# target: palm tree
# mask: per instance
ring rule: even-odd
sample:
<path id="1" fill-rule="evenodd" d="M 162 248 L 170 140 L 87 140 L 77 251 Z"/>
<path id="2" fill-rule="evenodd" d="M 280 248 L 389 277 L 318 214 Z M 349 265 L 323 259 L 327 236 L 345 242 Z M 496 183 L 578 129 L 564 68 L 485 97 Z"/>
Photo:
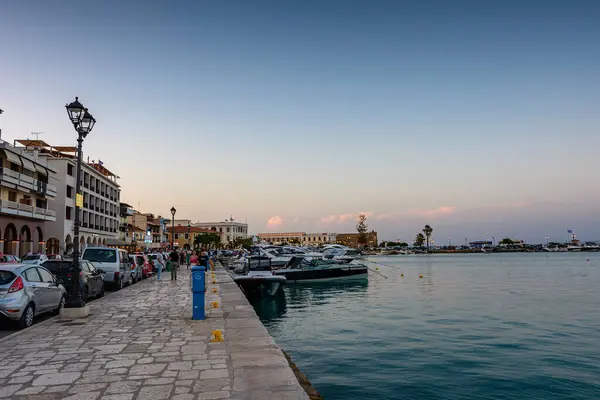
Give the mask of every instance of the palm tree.
<path id="1" fill-rule="evenodd" d="M 415 238 L 414 243 L 414 245 L 418 247 L 422 247 L 423 243 L 425 239 L 425 238 L 422 233 L 418 233 Z"/>
<path id="2" fill-rule="evenodd" d="M 433 231 L 433 230 L 430 225 L 426 224 L 423 230 L 423 232 L 426 237 L 426 245 L 427 249 L 429 249 L 430 237 Z"/>

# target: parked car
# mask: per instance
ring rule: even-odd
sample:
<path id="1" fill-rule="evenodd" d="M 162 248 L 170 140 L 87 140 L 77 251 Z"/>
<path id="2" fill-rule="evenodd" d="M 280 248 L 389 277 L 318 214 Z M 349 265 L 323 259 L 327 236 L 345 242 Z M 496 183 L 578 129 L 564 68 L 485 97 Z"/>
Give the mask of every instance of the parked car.
<path id="1" fill-rule="evenodd" d="M 134 282 L 139 282 L 143 277 L 143 265 L 139 265 L 136 263 L 135 256 L 130 254 L 128 257 L 129 259 L 129 263 L 130 263 Z"/>
<path id="2" fill-rule="evenodd" d="M 39 266 L 43 264 L 44 262 L 48 261 L 48 257 L 44 254 L 32 254 L 25 256 L 22 260 L 22 264 L 25 264 Z"/>
<path id="3" fill-rule="evenodd" d="M 89 297 L 104 297 L 105 287 L 103 276 L 104 270 L 96 268 L 93 264 L 84 260 L 80 260 L 80 288 L 83 301 L 87 301 Z M 63 285 L 66 289 L 68 298 L 71 285 L 72 275 L 74 270 L 72 262 L 60 260 L 50 260 L 44 263 L 44 267 L 54 274 L 58 283 Z"/>
<path id="4" fill-rule="evenodd" d="M 96 267 L 101 269 L 105 272 L 104 277 L 105 284 L 113 285 L 117 290 L 122 288 L 126 285 L 131 285 L 133 281 L 132 271 L 127 252 L 120 249 L 105 247 L 88 247 L 83 251 L 82 259 L 93 263 Z"/>
<path id="5" fill-rule="evenodd" d="M 47 254 L 48 260 L 64 260 L 64 258 L 59 254 Z"/>
<path id="6" fill-rule="evenodd" d="M 66 300 L 66 292 L 64 286 L 58 283 L 53 274 L 43 267 L 27 264 L 1 264 L 0 269 L 0 311 L 0 315 L 10 320 L 18 322 L 21 329 L 32 325 L 35 316 L 49 312 L 59 313 L 60 309 L 64 307 Z"/>
<path id="7" fill-rule="evenodd" d="M 153 275 L 154 271 L 153 270 L 153 266 L 151 262 L 151 259 L 146 254 L 142 253 L 137 253 L 134 255 L 136 262 L 137 265 L 142 267 L 142 276 L 144 279 L 149 277 Z"/>
<path id="8" fill-rule="evenodd" d="M 0 253 L 0 264 L 15 264 L 20 263 L 18 258 L 16 256 L 12 255 L 4 254 Z"/>

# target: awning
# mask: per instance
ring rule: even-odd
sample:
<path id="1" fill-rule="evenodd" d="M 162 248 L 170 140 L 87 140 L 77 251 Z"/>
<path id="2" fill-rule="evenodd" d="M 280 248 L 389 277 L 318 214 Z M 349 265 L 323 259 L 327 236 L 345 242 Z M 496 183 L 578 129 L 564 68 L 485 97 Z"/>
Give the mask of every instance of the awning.
<path id="1" fill-rule="evenodd" d="M 24 168 L 32 172 L 36 172 L 37 171 L 33 162 L 24 157 L 21 157 L 22 164 L 23 168 Z"/>
<path id="2" fill-rule="evenodd" d="M 107 238 L 106 241 L 106 245 L 109 246 L 131 246 L 132 244 L 119 239 Z"/>
<path id="3" fill-rule="evenodd" d="M 36 164 L 35 163 L 35 167 L 38 173 L 42 174 L 47 176 L 48 175 L 48 171 L 43 166 Z"/>
<path id="4" fill-rule="evenodd" d="M 22 165 L 22 163 L 20 157 L 16 154 L 5 149 L 4 150 L 4 151 L 8 160 L 9 161 L 18 165 Z"/>

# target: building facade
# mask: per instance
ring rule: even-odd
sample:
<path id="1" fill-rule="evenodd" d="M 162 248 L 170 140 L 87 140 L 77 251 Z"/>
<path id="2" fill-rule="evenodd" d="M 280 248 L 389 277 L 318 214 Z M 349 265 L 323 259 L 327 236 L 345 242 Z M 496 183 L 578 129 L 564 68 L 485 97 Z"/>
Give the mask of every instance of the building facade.
<path id="1" fill-rule="evenodd" d="M 221 234 L 221 240 L 223 245 L 227 245 L 237 239 L 244 239 L 248 238 L 248 225 L 249 224 L 235 221 L 232 217 L 231 219 L 220 222 L 200 222 L 190 224 L 194 227 L 196 227 L 210 230 Z"/>
<path id="2" fill-rule="evenodd" d="M 174 230 L 175 234 L 173 239 L 171 238 L 171 232 L 173 231 L 173 227 L 167 227 L 167 233 L 168 243 L 170 244 L 172 239 L 174 244 L 174 247 L 187 250 L 193 248 L 197 236 L 205 234 L 212 234 L 223 235 L 223 234 L 210 229 L 201 228 L 192 226 L 188 227 L 186 223 L 186 225 L 175 225 Z"/>
<path id="3" fill-rule="evenodd" d="M 358 233 L 345 233 L 343 234 L 337 234 L 336 239 L 336 243 L 339 244 L 354 248 L 357 248 L 361 246 L 358 241 L 359 235 Z M 376 247 L 378 244 L 377 231 L 366 232 L 367 243 L 364 245 L 367 247 Z"/>
<path id="4" fill-rule="evenodd" d="M 40 253 L 45 253 L 49 226 L 57 221 L 57 214 L 51 203 L 57 196 L 57 187 L 53 184 L 56 180 L 56 170 L 36 153 L 27 149 L 13 146 L 6 142 L 0 140 L 0 253 L 22 256 L 29 252 Z"/>
<path id="5" fill-rule="evenodd" d="M 302 236 L 301 243 L 304 246 L 312 246 L 312 247 L 325 245 L 329 244 L 333 244 L 337 243 L 336 241 L 337 233 L 306 233 Z"/>
<path id="6" fill-rule="evenodd" d="M 260 240 L 265 241 L 272 244 L 277 245 L 286 243 L 287 244 L 301 244 L 304 236 L 306 232 L 285 232 L 281 233 L 260 233 L 257 235 Z"/>
<path id="7" fill-rule="evenodd" d="M 34 141 L 20 140 L 19 142 L 26 146 L 34 146 L 40 157 L 44 159 L 56 172 L 57 182 L 57 196 L 49 202 L 56 211 L 57 222 L 48 226 L 48 236 L 47 251 L 62 254 L 71 254 L 77 245 L 81 252 L 86 245 L 106 245 L 108 240 L 117 240 L 120 214 L 120 188 L 117 182 L 117 176 L 103 166 L 101 162 L 82 162 L 81 181 L 80 189 L 83 200 L 83 206 L 80 210 L 80 216 L 79 243 L 74 243 L 74 224 L 75 216 L 77 160 L 75 147 L 55 147 L 38 140 Z"/>

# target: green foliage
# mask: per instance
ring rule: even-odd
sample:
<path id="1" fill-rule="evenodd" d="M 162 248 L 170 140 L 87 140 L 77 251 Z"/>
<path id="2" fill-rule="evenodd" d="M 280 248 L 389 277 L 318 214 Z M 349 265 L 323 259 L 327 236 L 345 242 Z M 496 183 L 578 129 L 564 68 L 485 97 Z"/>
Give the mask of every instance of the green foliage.
<path id="1" fill-rule="evenodd" d="M 247 250 L 250 250 L 253 245 L 252 239 L 250 238 L 242 239 L 244 238 L 237 238 L 233 240 L 235 241 L 230 242 L 233 248 L 237 248 L 241 247 Z"/>
<path id="2" fill-rule="evenodd" d="M 425 237 L 422 233 L 418 233 L 416 236 L 413 244 L 416 246 L 420 247 L 423 246 L 423 245 L 425 241 Z"/>
<path id="3" fill-rule="evenodd" d="M 358 234 L 358 241 L 359 245 L 365 246 L 368 242 L 366 233 L 368 228 L 368 226 L 366 222 L 367 218 L 365 214 L 359 214 L 357 218 L 357 222 L 356 227 Z"/>
<path id="4" fill-rule="evenodd" d="M 215 233 L 201 233 L 203 234 L 196 235 L 194 239 L 194 248 L 215 248 L 219 247 L 221 242 L 221 236 Z"/>
<path id="5" fill-rule="evenodd" d="M 423 230 L 423 234 L 424 233 L 426 238 L 427 248 L 429 248 L 430 238 L 431 235 L 433 231 L 433 229 L 430 225 L 426 224 Z"/>
<path id="6" fill-rule="evenodd" d="M 505 245 L 511 245 L 515 243 L 509 238 L 505 238 L 500 241 L 500 244 Z"/>

